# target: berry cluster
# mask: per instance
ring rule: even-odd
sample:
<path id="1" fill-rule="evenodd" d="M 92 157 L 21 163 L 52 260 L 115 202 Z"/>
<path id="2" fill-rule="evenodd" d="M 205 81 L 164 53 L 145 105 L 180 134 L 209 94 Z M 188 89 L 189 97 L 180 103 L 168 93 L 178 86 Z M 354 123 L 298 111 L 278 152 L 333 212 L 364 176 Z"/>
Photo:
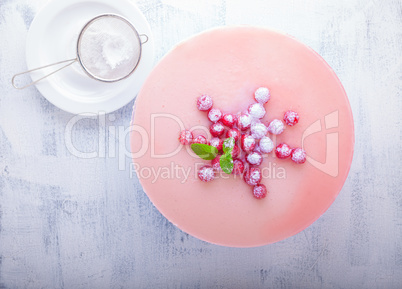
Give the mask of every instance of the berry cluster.
<path id="1" fill-rule="evenodd" d="M 209 142 L 205 137 L 200 135 L 195 137 L 190 131 L 185 130 L 180 133 L 179 141 L 184 145 L 190 145 L 194 143 L 203 144 L 207 144 L 216 148 L 219 154 L 211 161 L 211 165 L 204 166 L 199 170 L 198 175 L 200 180 L 206 182 L 212 181 L 215 176 L 215 172 L 221 171 L 220 160 L 222 156 L 223 146 L 223 142 L 225 138 L 233 138 L 235 142 L 231 151 L 231 155 L 233 159 L 233 167 L 232 174 L 237 175 L 241 175 L 243 179 L 248 185 L 253 186 L 253 194 L 255 198 L 260 199 L 265 197 L 267 193 L 267 188 L 261 183 L 262 175 L 261 171 L 259 167 L 263 160 L 263 154 L 271 153 L 274 149 L 274 143 L 267 134 L 279 135 L 284 132 L 285 126 L 293 126 L 297 124 L 299 120 L 299 116 L 297 112 L 289 110 L 284 115 L 283 120 L 275 119 L 267 123 L 263 123 L 262 118 L 267 114 L 264 105 L 270 100 L 270 92 L 268 88 L 260 87 L 255 91 L 254 96 L 255 102 L 249 106 L 247 112 L 243 112 L 238 114 L 226 113 L 217 108 L 213 108 L 213 101 L 211 97 L 207 95 L 200 96 L 197 100 L 197 106 L 200 111 L 206 111 L 208 119 L 212 122 L 210 128 L 210 132 L 213 137 Z M 284 143 L 280 143 L 275 149 L 276 156 L 280 159 L 284 159 L 291 157 L 292 161 L 298 164 L 303 164 L 306 160 L 306 152 L 300 148 L 292 148 Z"/>

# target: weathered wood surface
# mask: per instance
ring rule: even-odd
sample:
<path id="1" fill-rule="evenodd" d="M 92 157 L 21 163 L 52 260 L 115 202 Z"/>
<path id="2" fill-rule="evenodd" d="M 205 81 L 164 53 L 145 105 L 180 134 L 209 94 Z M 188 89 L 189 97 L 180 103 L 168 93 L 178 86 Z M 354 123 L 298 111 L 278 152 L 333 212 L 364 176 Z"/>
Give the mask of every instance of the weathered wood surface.
<path id="1" fill-rule="evenodd" d="M 33 87 L 19 92 L 10 86 L 11 75 L 25 69 L 25 40 L 30 23 L 46 0 L 0 0 L 0 288 L 390 288 L 402 288 L 402 183 L 401 179 L 402 3 L 397 0 L 358 0 L 296 1 L 258 0 L 242 1 L 210 0 L 205 1 L 169 0 L 135 0 L 149 21 L 155 35 L 157 60 L 161 58 L 174 44 L 197 32 L 220 25 L 245 24 L 265 26 L 285 31 L 313 48 L 332 66 L 346 89 L 355 116 L 356 144 L 353 164 L 345 186 L 332 206 L 317 222 L 299 234 L 276 244 L 250 249 L 227 248 L 206 243 L 184 233 L 172 225 L 152 206 L 135 177 L 130 174 L 130 159 L 123 156 L 124 166 L 119 169 L 119 157 L 111 152 L 118 148 L 117 137 L 118 127 L 126 128 L 129 124 L 133 102 L 103 120 L 81 120 L 73 129 L 73 143 L 81 151 L 98 151 L 99 158 L 82 159 L 73 155 L 66 146 L 64 134 L 68 123 L 73 116 L 51 105 Z M 116 127 L 116 134 L 109 130 Z"/>

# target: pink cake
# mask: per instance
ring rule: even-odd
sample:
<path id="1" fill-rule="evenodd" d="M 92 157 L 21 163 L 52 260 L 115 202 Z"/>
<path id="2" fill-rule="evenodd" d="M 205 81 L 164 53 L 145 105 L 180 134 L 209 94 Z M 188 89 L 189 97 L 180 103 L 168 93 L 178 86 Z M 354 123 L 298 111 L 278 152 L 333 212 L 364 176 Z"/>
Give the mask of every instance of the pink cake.
<path id="1" fill-rule="evenodd" d="M 348 100 L 341 83 L 328 65 L 317 53 L 291 37 L 267 29 L 250 27 L 230 27 L 211 30 L 195 36 L 179 44 L 160 61 L 148 78 L 138 96 L 132 123 L 131 146 L 134 163 L 140 182 L 151 201 L 165 217 L 185 232 L 208 242 L 232 247 L 252 247 L 276 242 L 298 233 L 316 220 L 330 206 L 343 186 L 351 164 L 354 144 L 354 131 L 352 115 Z M 206 113 L 197 109 L 196 98 L 203 94 L 208 94 L 213 98 L 214 106 L 228 112 L 238 113 L 247 110 L 248 105 L 252 103 L 255 90 L 262 86 L 269 87 L 271 98 L 264 106 L 267 112 L 263 120 L 282 119 L 287 110 L 298 111 L 300 118 L 298 125 L 287 127 L 282 134 L 271 137 L 276 144 L 284 142 L 293 147 L 303 147 L 307 153 L 307 161 L 303 164 L 296 164 L 290 160 L 279 160 L 273 152 L 265 156 L 260 167 L 265 170 L 261 183 L 267 187 L 268 193 L 264 199 L 253 198 L 251 187 L 238 177 L 223 174 L 211 182 L 201 182 L 196 175 L 200 166 L 211 163 L 197 157 L 188 146 L 182 146 L 177 139 L 182 129 L 194 129 L 194 135 L 201 134 L 210 139 L 208 129 L 211 124 Z"/>

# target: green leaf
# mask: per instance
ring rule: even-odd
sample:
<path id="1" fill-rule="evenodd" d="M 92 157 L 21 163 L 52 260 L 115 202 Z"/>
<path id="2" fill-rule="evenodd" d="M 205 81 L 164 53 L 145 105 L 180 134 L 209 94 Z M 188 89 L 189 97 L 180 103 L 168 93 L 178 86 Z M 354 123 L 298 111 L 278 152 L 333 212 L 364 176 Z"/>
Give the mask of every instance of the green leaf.
<path id="1" fill-rule="evenodd" d="M 205 160 L 212 160 L 217 156 L 218 152 L 217 148 L 215 147 L 204 144 L 201 144 L 195 143 L 191 145 L 191 149 L 201 158 Z"/>
<path id="2" fill-rule="evenodd" d="M 233 137 L 229 137 L 231 138 L 227 138 L 223 143 L 223 152 L 226 154 L 231 152 L 232 151 L 235 144 L 235 141 Z"/>
<path id="3" fill-rule="evenodd" d="M 222 155 L 220 159 L 220 165 L 222 169 L 222 171 L 226 173 L 227 174 L 231 174 L 233 170 L 233 166 L 234 166 L 232 157 L 230 153 L 225 153 L 225 155 Z"/>

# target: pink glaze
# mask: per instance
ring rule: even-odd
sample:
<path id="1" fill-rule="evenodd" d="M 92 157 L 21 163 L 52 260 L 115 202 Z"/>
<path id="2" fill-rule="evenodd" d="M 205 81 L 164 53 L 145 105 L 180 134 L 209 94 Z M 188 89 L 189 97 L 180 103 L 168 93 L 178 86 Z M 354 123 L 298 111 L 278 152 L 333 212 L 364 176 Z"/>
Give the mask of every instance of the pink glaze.
<path id="1" fill-rule="evenodd" d="M 276 242 L 300 232 L 322 215 L 335 199 L 344 184 L 351 164 L 354 144 L 354 132 L 352 114 L 347 97 L 341 84 L 332 70 L 318 54 L 293 38 L 267 29 L 248 27 L 231 27 L 211 30 L 198 35 L 180 44 L 164 57 L 149 76 L 137 98 L 131 137 L 131 148 L 141 184 L 152 202 L 164 216 L 184 231 L 203 240 L 216 244 L 238 247 L 251 247 Z M 275 145 L 284 142 L 293 147 L 302 147 L 307 151 L 308 158 L 305 164 L 295 164 L 291 159 L 281 160 L 275 157 L 274 151 L 265 155 L 261 168 L 265 168 L 266 172 L 262 181 L 269 191 L 265 199 L 253 198 L 253 189 L 236 175 L 217 174 L 215 180 L 207 183 L 200 181 L 197 176 L 197 168 L 209 163 L 189 153 L 189 146 L 181 146 L 177 138 L 181 130 L 195 128 L 194 134 L 206 134 L 211 123 L 207 117 L 207 113 L 197 110 L 196 99 L 203 94 L 211 95 L 216 108 L 232 113 L 245 112 L 250 104 L 254 102 L 254 92 L 261 86 L 269 88 L 271 98 L 263 107 L 268 111 L 261 121 L 266 124 L 276 118 L 281 119 L 287 110 L 297 111 L 300 116 L 299 124 L 289 127 L 280 135 L 269 135 Z M 151 169 L 161 171 L 158 180 L 148 176 Z M 187 179 L 179 172 L 182 168 L 191 172 Z M 156 155 L 171 154 L 168 158 L 151 156 L 152 147 Z M 176 119 L 161 116 L 161 114 L 173 115 Z M 309 134 L 302 144 L 303 132 Z M 331 153 L 326 155 L 327 145 Z M 327 164 L 319 168 L 319 162 Z M 154 122 L 154 131 L 150 129 Z M 322 131 L 315 132 L 321 126 Z"/>

